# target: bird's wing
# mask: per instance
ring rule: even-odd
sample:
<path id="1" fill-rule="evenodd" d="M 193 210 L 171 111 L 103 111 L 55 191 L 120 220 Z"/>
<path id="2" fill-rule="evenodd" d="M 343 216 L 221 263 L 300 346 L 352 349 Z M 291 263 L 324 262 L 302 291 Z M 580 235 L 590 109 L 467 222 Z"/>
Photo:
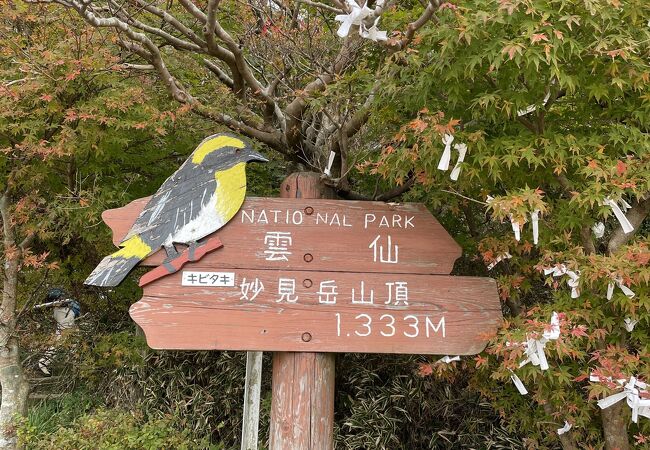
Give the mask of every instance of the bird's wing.
<path id="1" fill-rule="evenodd" d="M 162 242 L 168 236 L 196 217 L 204 206 L 211 200 L 215 193 L 216 183 L 213 172 L 199 169 L 192 171 L 192 177 L 178 176 L 181 167 L 175 174 L 168 178 L 149 201 L 125 237 L 122 242 L 135 235 L 148 235 L 151 242 Z"/>

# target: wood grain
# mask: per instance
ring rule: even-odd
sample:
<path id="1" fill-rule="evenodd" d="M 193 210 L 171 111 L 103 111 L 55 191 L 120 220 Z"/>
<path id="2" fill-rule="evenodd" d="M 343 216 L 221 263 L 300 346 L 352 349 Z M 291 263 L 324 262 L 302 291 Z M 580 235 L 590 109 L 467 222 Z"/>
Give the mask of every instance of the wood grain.
<path id="1" fill-rule="evenodd" d="M 460 247 L 422 204 L 412 203 L 398 204 L 320 199 L 290 198 L 262 198 L 248 197 L 239 212 L 231 221 L 212 236 L 218 236 L 224 244 L 223 248 L 204 257 L 198 264 L 204 267 L 279 269 L 398 273 L 447 274 L 451 272 L 454 262 L 461 254 Z M 117 245 L 126 234 L 148 200 L 144 198 L 132 202 L 124 207 L 105 211 L 101 216 L 113 231 L 113 242 Z M 290 233 L 292 240 L 286 260 L 270 261 L 269 245 L 265 241 L 266 233 Z M 398 246 L 397 263 L 374 262 L 376 247 L 369 247 L 377 236 L 381 236 L 376 244 L 385 246 L 384 260 L 389 260 L 387 236 L 391 237 L 391 248 Z M 164 252 L 158 252 L 144 261 L 142 265 L 160 265 L 165 257 Z"/>
<path id="2" fill-rule="evenodd" d="M 299 450 L 308 449 L 333 449 L 332 427 L 334 412 L 334 389 L 335 383 L 334 374 L 334 354 L 329 353 L 291 352 L 274 353 L 273 366 L 273 382 L 274 396 L 271 413 L 270 448 Z"/>
<path id="3" fill-rule="evenodd" d="M 245 382 L 244 403 L 242 425 L 242 429 L 241 450 L 257 450 L 258 446 L 259 416 L 263 360 L 263 352 L 247 352 Z"/>
<path id="4" fill-rule="evenodd" d="M 334 353 L 291 352 L 281 351 L 273 353 L 273 368 L 270 434 L 270 450 L 294 449 L 299 450 L 333 450 L 335 363 Z M 290 174 L 281 185 L 281 198 L 335 198 L 334 190 L 321 183 L 319 174 L 311 172 Z"/>
<path id="5" fill-rule="evenodd" d="M 235 271 L 235 287 L 195 287 L 181 286 L 182 271 L 145 286 L 143 299 L 131 306 L 131 317 L 145 330 L 149 345 L 155 349 L 236 350 L 328 352 L 400 353 L 427 354 L 476 354 L 484 348 L 488 335 L 495 331 L 501 320 L 500 304 L 495 281 L 488 278 L 429 275 L 255 270 L 245 269 Z M 408 292 L 408 305 L 395 305 L 393 292 L 393 302 L 387 305 L 389 289 L 396 289 L 385 283 L 404 282 Z M 338 294 L 335 304 L 318 303 L 328 296 L 319 293 L 322 283 L 334 280 Z M 252 300 L 243 299 L 241 285 L 257 279 L 265 288 Z M 282 297 L 278 292 L 280 278 L 295 281 L 295 303 L 288 303 L 293 297 Z M 373 290 L 374 304 L 352 304 L 352 288 L 358 302 L 362 280 L 366 299 Z M 434 332 L 431 324 L 437 324 L 443 316 L 445 320 L 445 337 L 439 332 Z M 385 336 L 380 333 L 390 334 L 390 317 L 380 317 L 387 313 L 395 319 L 395 336 Z M 368 321 L 359 314 L 367 314 L 372 320 L 370 336 L 362 324 Z M 406 316 L 417 316 L 419 331 L 418 337 L 406 337 L 415 333 L 414 319 Z M 340 314 L 341 332 L 337 331 L 336 313 Z M 425 334 L 427 316 L 429 320 L 429 338 Z"/>

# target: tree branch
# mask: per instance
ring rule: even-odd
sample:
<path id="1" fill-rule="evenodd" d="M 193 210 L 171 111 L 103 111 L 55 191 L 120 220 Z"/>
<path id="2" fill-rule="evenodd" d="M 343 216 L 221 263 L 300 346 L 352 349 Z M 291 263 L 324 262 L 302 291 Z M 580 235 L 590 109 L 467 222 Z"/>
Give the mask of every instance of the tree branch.
<path id="1" fill-rule="evenodd" d="M 409 23 L 402 39 L 396 42 L 386 41 L 385 45 L 393 52 L 396 52 L 402 50 L 413 40 L 415 33 L 427 23 L 433 17 L 435 12 L 439 9 L 440 5 L 444 3 L 442 0 L 430 0 L 421 15 L 413 22 Z"/>
<path id="2" fill-rule="evenodd" d="M 226 74 L 218 65 L 211 61 L 207 59 L 203 59 L 204 65 L 225 85 L 234 91 L 234 83 L 233 79 Z"/>
<path id="3" fill-rule="evenodd" d="M 415 185 L 415 177 L 410 177 L 401 185 L 395 187 L 381 194 L 370 197 L 360 193 L 338 187 L 333 183 L 330 184 L 336 189 L 338 195 L 345 199 L 353 200 L 374 201 L 380 201 L 387 202 L 409 191 Z"/>
<path id="4" fill-rule="evenodd" d="M 345 12 L 344 10 L 322 3 L 314 1 L 306 0 L 297 0 L 296 3 L 309 5 L 320 9 L 338 14 L 344 14 Z"/>
<path id="5" fill-rule="evenodd" d="M 620 225 L 612 234 L 609 240 L 607 248 L 608 253 L 611 254 L 615 253 L 619 248 L 633 237 L 645 219 L 650 213 L 650 194 L 643 200 L 634 202 L 631 209 L 628 210 L 626 214 L 627 218 L 634 228 L 634 232 L 626 234 Z"/>
<path id="6" fill-rule="evenodd" d="M 7 189 L 0 198 L 0 217 L 2 220 L 3 226 L 3 230 L 5 246 L 5 251 L 8 244 L 13 245 L 15 239 L 14 234 L 13 228 L 11 226 L 11 219 L 9 214 L 8 199 L 9 193 Z"/>
<path id="7" fill-rule="evenodd" d="M 306 98 L 311 94 L 324 90 L 326 86 L 334 80 L 336 75 L 341 74 L 355 58 L 359 37 L 352 34 L 344 40 L 342 46 L 329 71 L 318 75 L 314 80 L 307 84 L 285 109 L 285 113 L 287 120 L 287 127 L 286 138 L 288 147 L 295 147 L 299 139 L 301 131 L 301 123 L 307 104 Z"/>

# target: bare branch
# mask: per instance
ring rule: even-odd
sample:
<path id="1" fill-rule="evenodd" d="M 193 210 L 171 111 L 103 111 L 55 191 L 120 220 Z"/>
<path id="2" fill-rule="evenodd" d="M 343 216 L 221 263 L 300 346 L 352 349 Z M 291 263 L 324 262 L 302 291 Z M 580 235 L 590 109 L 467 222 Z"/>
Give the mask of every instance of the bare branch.
<path id="1" fill-rule="evenodd" d="M 468 197 L 457 192 L 453 190 L 440 189 L 441 192 L 444 192 L 458 196 L 466 200 L 485 206 L 487 206 L 487 203 Z"/>
<path id="2" fill-rule="evenodd" d="M 234 89 L 234 83 L 233 79 L 228 76 L 218 65 L 207 59 L 203 60 L 205 66 L 217 77 L 220 81 L 231 89 Z"/>
<path id="3" fill-rule="evenodd" d="M 204 24 L 207 22 L 207 18 L 206 14 L 193 4 L 191 0 L 179 0 L 182 6 L 191 14 L 202 23 Z"/>
<path id="4" fill-rule="evenodd" d="M 162 19 L 188 38 L 197 45 L 202 48 L 206 46 L 206 43 L 190 28 L 181 23 L 180 21 L 166 11 L 160 9 L 142 0 L 135 0 L 138 6 Z"/>
<path id="5" fill-rule="evenodd" d="M 345 199 L 353 200 L 376 201 L 380 201 L 387 202 L 394 199 L 407 192 L 415 185 L 415 177 L 409 177 L 404 183 L 393 188 L 381 194 L 371 197 L 349 190 L 343 189 L 335 185 L 335 183 L 328 183 L 334 186 L 338 195 Z"/>
<path id="6" fill-rule="evenodd" d="M 307 84 L 301 92 L 285 109 L 285 114 L 287 118 L 287 130 L 286 135 L 287 143 L 290 147 L 294 147 L 299 140 L 301 128 L 302 117 L 307 106 L 306 98 L 311 94 L 321 91 L 349 66 L 355 58 L 360 37 L 351 34 L 345 40 L 329 72 L 319 74 L 314 80 Z"/>
<path id="7" fill-rule="evenodd" d="M 143 64 L 136 64 L 124 63 L 120 65 L 125 69 L 129 69 L 143 71 L 151 71 L 156 70 L 154 66 L 150 64 L 145 65 Z"/>
<path id="8" fill-rule="evenodd" d="M 584 251 L 588 255 L 596 253 L 596 249 L 593 240 L 591 227 L 589 225 L 585 225 L 581 227 L 580 234 Z"/>
<path id="9" fill-rule="evenodd" d="M 168 89 L 174 99 L 182 103 L 189 103 L 197 113 L 214 121 L 225 125 L 234 130 L 239 131 L 250 137 L 257 139 L 277 149 L 281 149 L 279 144 L 280 140 L 277 133 L 265 132 L 243 122 L 237 120 L 225 114 L 214 111 L 194 98 L 169 71 L 157 46 L 144 34 L 135 31 L 125 22 L 116 17 L 106 18 L 99 18 L 83 4 L 77 1 L 73 0 L 73 7 L 87 22 L 96 27 L 113 28 L 125 34 L 131 40 L 121 40 L 119 44 L 137 54 L 151 63 Z"/>
<path id="10" fill-rule="evenodd" d="M 311 6 L 327 11 L 339 14 L 344 14 L 345 12 L 344 10 L 334 7 L 328 5 L 323 3 L 307 0 L 297 0 L 297 3 L 305 4 Z"/>
<path id="11" fill-rule="evenodd" d="M 20 250 L 24 252 L 33 242 L 35 238 L 35 234 L 28 234 L 22 241 L 19 245 Z"/>
<path id="12" fill-rule="evenodd" d="M 15 84 L 21 83 L 27 81 L 32 80 L 35 78 L 27 77 L 26 78 L 18 79 L 10 81 L 3 83 L 5 87 L 9 87 Z"/>
<path id="13" fill-rule="evenodd" d="M 108 3 L 117 9 L 115 15 L 130 25 L 141 30 L 161 38 L 174 47 L 180 49 L 202 53 L 204 52 L 204 49 L 198 45 L 181 39 L 174 36 L 159 28 L 147 25 L 142 22 L 135 19 L 127 13 L 122 10 L 119 5 L 112 1 Z"/>

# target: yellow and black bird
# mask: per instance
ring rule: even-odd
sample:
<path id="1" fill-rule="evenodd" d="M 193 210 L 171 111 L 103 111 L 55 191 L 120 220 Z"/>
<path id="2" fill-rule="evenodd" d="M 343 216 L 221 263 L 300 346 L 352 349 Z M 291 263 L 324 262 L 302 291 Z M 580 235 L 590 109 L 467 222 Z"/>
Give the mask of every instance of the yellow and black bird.
<path id="1" fill-rule="evenodd" d="M 104 258 L 84 282 L 88 285 L 109 287 L 118 285 L 139 262 L 163 247 L 167 253 L 167 262 L 179 256 L 173 244 L 188 244 L 191 252 L 197 246 L 197 241 L 220 229 L 238 212 L 245 198 L 246 188 L 246 163 L 250 161 L 268 161 L 265 157 L 254 151 L 246 141 L 232 134 L 222 133 L 205 138 L 178 170 L 166 180 L 152 197 L 120 244 L 120 250 Z"/>

